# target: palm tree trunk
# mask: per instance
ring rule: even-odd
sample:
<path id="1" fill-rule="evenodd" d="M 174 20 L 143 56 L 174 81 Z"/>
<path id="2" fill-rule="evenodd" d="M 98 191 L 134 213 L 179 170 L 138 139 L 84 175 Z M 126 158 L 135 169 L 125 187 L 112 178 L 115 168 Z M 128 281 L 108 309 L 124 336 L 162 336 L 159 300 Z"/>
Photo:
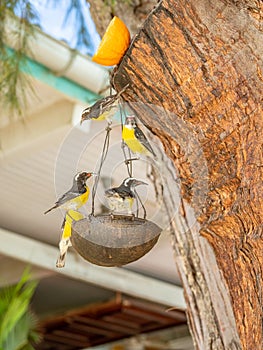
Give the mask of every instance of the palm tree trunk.
<path id="1" fill-rule="evenodd" d="M 263 160 L 262 150 L 263 130 L 263 37 L 262 30 L 263 6 L 261 1 L 223 0 L 212 1 L 204 0 L 163 0 L 148 17 L 114 74 L 112 81 L 118 91 L 128 83 L 129 87 L 123 95 L 135 111 L 138 117 L 161 142 L 167 155 L 175 168 L 167 167 L 168 160 L 163 161 L 163 171 L 165 204 L 170 215 L 173 232 L 175 256 L 185 292 L 189 324 L 197 349 L 234 349 L 261 350 L 263 346 L 262 312 L 263 302 L 263 263 L 262 216 L 263 202 L 262 198 Z M 176 201 L 173 191 L 180 179 L 181 202 Z"/>

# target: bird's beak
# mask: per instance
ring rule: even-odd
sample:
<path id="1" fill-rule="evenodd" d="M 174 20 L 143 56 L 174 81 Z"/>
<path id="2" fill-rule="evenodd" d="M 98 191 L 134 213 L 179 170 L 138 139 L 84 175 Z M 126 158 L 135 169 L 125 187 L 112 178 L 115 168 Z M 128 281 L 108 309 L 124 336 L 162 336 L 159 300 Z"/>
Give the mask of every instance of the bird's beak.
<path id="1" fill-rule="evenodd" d="M 90 112 L 90 108 L 89 107 L 85 109 L 84 109 L 82 113 L 81 118 L 80 124 L 82 124 L 85 120 L 89 120 L 90 119 L 86 117 L 88 116 Z"/>
<path id="2" fill-rule="evenodd" d="M 88 179 L 92 176 L 97 176 L 98 174 L 93 172 L 89 172 L 88 174 L 87 172 L 87 179 Z"/>
<path id="3" fill-rule="evenodd" d="M 84 115 L 82 115 L 81 118 L 80 125 L 82 125 L 82 123 L 83 123 L 85 119 Z"/>
<path id="4" fill-rule="evenodd" d="M 148 184 L 140 180 L 134 180 L 134 184 L 135 186 L 142 185 L 148 185 Z"/>

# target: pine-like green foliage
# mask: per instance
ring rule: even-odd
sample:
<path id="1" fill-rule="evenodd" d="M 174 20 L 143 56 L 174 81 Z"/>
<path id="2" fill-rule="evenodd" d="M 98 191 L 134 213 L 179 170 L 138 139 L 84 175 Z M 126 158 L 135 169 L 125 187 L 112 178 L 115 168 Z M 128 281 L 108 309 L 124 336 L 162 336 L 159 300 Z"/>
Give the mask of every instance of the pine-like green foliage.
<path id="1" fill-rule="evenodd" d="M 18 112 L 21 116 L 25 102 L 25 89 L 30 86 L 29 82 L 19 68 L 24 59 L 25 55 L 30 52 L 30 41 L 33 34 L 33 26 L 30 22 L 37 19 L 37 15 L 29 1 L 30 0 L 0 0 L 0 99 L 2 106 L 12 111 Z M 11 56 L 8 50 L 6 44 L 10 39 L 16 48 Z M 19 19 L 14 17 L 14 9 L 19 6 L 22 15 Z M 11 19 L 16 19 L 17 26 L 13 26 L 12 31 L 7 24 Z"/>
<path id="2" fill-rule="evenodd" d="M 34 35 L 34 31 L 35 27 L 32 23 L 39 25 L 38 15 L 32 4 L 33 0 L 0 0 L 0 104 L 0 108 L 6 109 L 10 112 L 22 115 L 26 105 L 26 91 L 29 87 L 32 93 L 32 88 L 28 76 L 21 71 L 20 65 L 26 62 L 25 58 L 29 53 L 32 58 L 30 44 Z M 77 38 L 76 49 L 83 45 L 89 47 L 91 39 L 82 10 L 82 4 L 80 0 L 72 0 L 69 4 L 64 22 L 66 23 L 70 15 L 75 12 L 75 27 Z M 55 0 L 45 0 L 46 4 L 51 3 L 54 7 L 59 5 L 60 2 Z M 15 45 L 15 50 L 10 50 L 6 46 L 11 37 L 13 48 Z M 10 19 L 16 22 L 18 26 L 13 26 L 10 32 Z M 20 19 L 14 15 L 15 9 L 19 9 L 18 11 L 21 15 Z"/>
<path id="3" fill-rule="evenodd" d="M 0 291 L 0 350 L 29 350 L 33 349 L 32 344 L 37 343 L 40 339 L 38 332 L 36 331 L 37 323 L 36 319 L 32 312 L 29 309 L 30 301 L 37 285 L 37 281 L 29 281 L 30 277 L 28 270 L 26 269 L 17 285 L 6 288 Z"/>

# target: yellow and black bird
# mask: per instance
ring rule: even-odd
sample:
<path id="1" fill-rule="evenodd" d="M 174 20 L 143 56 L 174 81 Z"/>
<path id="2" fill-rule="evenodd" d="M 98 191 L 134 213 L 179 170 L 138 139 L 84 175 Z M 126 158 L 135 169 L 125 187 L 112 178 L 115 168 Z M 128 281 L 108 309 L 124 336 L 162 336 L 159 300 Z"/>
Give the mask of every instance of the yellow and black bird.
<path id="1" fill-rule="evenodd" d="M 65 266 L 65 260 L 67 251 L 71 244 L 70 237 L 71 239 L 72 225 L 73 221 L 77 221 L 82 219 L 85 217 L 80 212 L 72 210 L 68 210 L 66 213 L 64 220 L 62 224 L 62 232 L 60 240 L 59 245 L 60 254 L 57 260 L 56 265 L 57 268 L 61 268 Z"/>
<path id="2" fill-rule="evenodd" d="M 133 153 L 137 154 L 148 155 L 153 154 L 151 155 L 156 156 L 155 152 L 153 151 L 152 147 L 144 134 L 140 128 L 138 127 L 135 116 L 127 116 L 122 131 L 122 138 L 125 143 Z"/>
<path id="3" fill-rule="evenodd" d="M 90 106 L 83 110 L 81 117 L 81 123 L 86 120 L 96 120 L 98 121 L 107 119 L 109 123 L 116 112 L 118 106 L 118 102 L 121 95 L 126 89 L 128 86 L 127 84 L 121 91 L 116 94 L 110 95 L 97 101 L 96 103 L 91 106 Z"/>
<path id="4" fill-rule="evenodd" d="M 96 175 L 95 173 L 91 172 L 79 172 L 74 176 L 73 183 L 71 189 L 61 196 L 57 201 L 54 206 L 47 210 L 44 214 L 46 214 L 52 210 L 56 208 L 60 207 L 66 210 L 76 210 L 78 209 L 87 202 L 89 195 L 90 191 L 88 185 L 87 187 L 86 182 L 92 175 Z"/>
<path id="5" fill-rule="evenodd" d="M 124 211 L 128 213 L 128 214 L 132 214 L 132 208 L 135 197 L 135 187 L 139 185 L 148 185 L 148 184 L 140 180 L 135 179 L 135 178 L 130 177 L 125 179 L 119 187 L 111 188 L 105 191 L 105 196 L 108 202 L 111 211 L 114 212 L 122 212 Z"/>

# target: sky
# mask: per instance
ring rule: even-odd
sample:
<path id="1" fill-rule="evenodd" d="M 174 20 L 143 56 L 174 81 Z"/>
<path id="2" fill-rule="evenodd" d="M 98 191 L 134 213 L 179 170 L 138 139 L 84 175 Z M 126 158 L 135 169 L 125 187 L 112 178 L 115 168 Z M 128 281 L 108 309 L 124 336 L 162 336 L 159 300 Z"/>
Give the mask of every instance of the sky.
<path id="1" fill-rule="evenodd" d="M 83 42 L 78 42 L 78 34 L 77 29 L 81 19 L 77 18 L 77 11 L 73 10 L 68 17 L 67 14 L 67 10 L 72 1 L 73 0 L 62 0 L 58 1 L 54 0 L 31 0 L 31 2 L 39 16 L 39 22 L 41 30 L 56 39 L 64 41 L 71 47 L 77 49 L 84 54 L 93 55 L 98 47 L 100 40 L 100 38 L 96 30 L 95 25 L 90 15 L 89 4 L 84 0 L 75 0 L 75 2 L 79 4 L 82 13 L 84 17 L 84 22 L 89 34 L 85 36 L 90 45 L 86 46 Z M 19 15 L 19 9 L 15 12 Z"/>

